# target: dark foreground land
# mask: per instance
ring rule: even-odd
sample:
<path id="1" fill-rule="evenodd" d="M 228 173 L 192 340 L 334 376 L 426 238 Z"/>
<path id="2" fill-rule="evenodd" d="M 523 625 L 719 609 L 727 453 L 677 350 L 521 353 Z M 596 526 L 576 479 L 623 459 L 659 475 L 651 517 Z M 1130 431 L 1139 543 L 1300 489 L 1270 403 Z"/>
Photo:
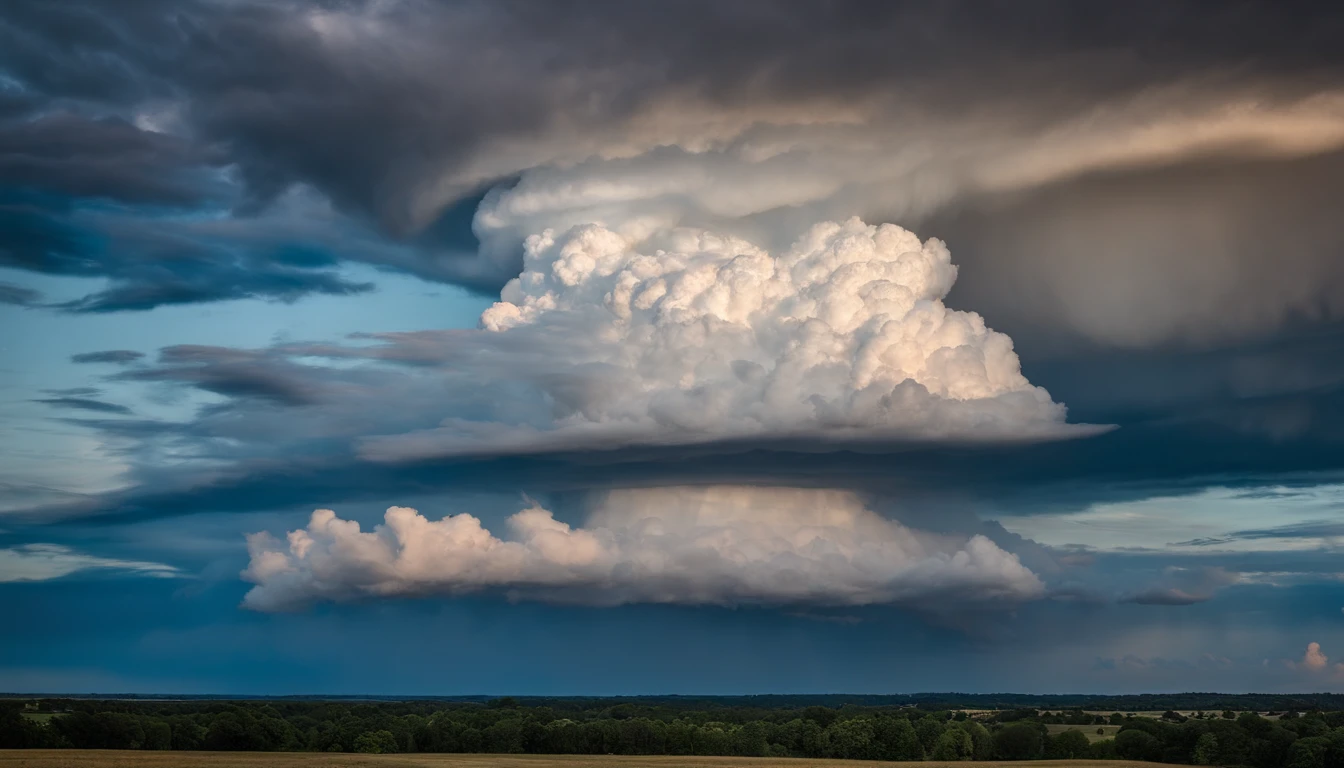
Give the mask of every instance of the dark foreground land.
<path id="1" fill-rule="evenodd" d="M 1122 766 L 1142 763 L 1253 768 L 1344 768 L 1344 710 L 1325 710 L 1317 700 L 1278 699 L 1289 707 L 1275 710 L 1189 709 L 1110 711 L 1104 708 L 945 708 L 939 703 L 882 700 L 866 702 L 773 698 L 520 699 L 395 701 L 15 698 L 0 701 L 0 750 L 28 750 L 2 754 L 0 766 L 267 766 L 276 765 L 497 766 L 604 765 L 619 766 L 840 765 L 839 761 L 1019 764 L 1054 760 L 1068 766 Z"/>
<path id="2" fill-rule="evenodd" d="M 954 763 L 934 762 L 909 763 L 789 758 L 636 756 L 561 756 L 470 754 L 371 755 L 298 753 L 136 752 L 106 750 L 19 750 L 0 752 L 0 768 L 190 768 L 579 768 L 586 766 L 609 768 L 878 768 L 884 766 L 901 766 L 905 768 L 953 768 Z M 1163 768 L 1165 764 L 1134 761 L 1094 761 L 1014 761 L 1011 768 Z M 986 762 L 978 764 L 987 768 L 1009 768 L 1007 763 Z"/>

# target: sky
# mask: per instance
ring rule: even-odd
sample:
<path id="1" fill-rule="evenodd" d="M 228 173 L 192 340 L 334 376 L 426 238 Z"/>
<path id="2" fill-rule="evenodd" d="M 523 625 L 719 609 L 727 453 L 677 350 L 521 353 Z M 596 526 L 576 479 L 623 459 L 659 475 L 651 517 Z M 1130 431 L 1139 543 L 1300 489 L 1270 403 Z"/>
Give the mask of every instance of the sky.
<path id="1" fill-rule="evenodd" d="M 299 0 L 9 1 L 0 8 L 0 614 L 0 691 L 70 693 L 559 695 L 968 692 L 1344 691 L 1344 161 L 1344 8 L 1309 2 L 706 2 Z"/>

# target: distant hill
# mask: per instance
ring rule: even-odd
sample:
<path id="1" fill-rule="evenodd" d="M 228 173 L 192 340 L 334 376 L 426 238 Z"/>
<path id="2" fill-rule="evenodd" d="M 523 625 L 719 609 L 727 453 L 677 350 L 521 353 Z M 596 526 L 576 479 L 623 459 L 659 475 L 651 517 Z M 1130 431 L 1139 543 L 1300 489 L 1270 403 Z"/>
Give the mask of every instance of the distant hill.
<path id="1" fill-rule="evenodd" d="M 1049 694 L 928 692 L 907 694 L 817 694 L 711 695 L 579 696 L 510 696 L 521 705 L 593 708 L 629 704 L 691 710 L 746 707 L 764 709 L 785 709 L 812 706 L 916 707 L 924 709 L 1077 709 L 1122 711 L 1209 710 L 1344 710 L 1344 693 L 1294 693 L 1290 694 L 1193 692 L 1120 695 L 1082 694 Z M 224 694 L 203 695 L 103 693 L 80 694 L 0 693 L 0 698 L 153 701 L 293 701 L 374 702 L 423 701 L 434 702 L 485 703 L 500 698 L 493 695 L 431 696 L 361 695 L 299 695 L 277 696 Z"/>

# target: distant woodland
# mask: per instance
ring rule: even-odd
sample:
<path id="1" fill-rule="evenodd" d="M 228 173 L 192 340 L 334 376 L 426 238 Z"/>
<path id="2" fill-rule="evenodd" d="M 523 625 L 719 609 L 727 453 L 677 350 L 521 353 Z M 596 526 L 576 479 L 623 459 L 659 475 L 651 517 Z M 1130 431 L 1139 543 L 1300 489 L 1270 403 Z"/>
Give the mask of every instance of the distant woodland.
<path id="1" fill-rule="evenodd" d="M 861 696 L 580 699 L 428 699 L 400 701 L 281 699 L 229 700 L 15 698 L 0 700 L 0 748 L 37 748 L 258 751 L 535 753 L 540 754 L 708 755 L 952 761 L 1062 759 L 1123 759 L 1256 768 L 1344 768 L 1344 711 L 1329 708 L 1339 696 L 1229 696 L 1205 694 L 1141 697 L 930 696 L 865 697 Z"/>

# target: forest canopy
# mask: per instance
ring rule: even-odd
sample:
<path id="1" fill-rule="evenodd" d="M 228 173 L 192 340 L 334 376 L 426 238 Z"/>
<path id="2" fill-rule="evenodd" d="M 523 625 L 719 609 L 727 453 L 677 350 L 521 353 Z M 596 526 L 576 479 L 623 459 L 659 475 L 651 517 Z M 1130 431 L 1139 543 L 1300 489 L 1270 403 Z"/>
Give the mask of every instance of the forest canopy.
<path id="1" fill-rule="evenodd" d="M 0 701 L 0 748 L 52 748 L 251 751 L 539 753 L 543 754 L 710 755 L 949 761 L 1061 759 L 1122 759 L 1255 768 L 1344 768 L 1344 711 L 1321 709 L 1319 697 L 1233 697 L 1193 694 L 1185 703 L 1226 704 L 1229 708 L 1105 711 L 1101 699 L 1073 707 L 975 708 L 976 696 L 932 695 L 915 705 L 905 697 L 772 697 L 577 699 L 428 699 L 400 701 L 283 699 L 233 700 L 197 699 L 11 699 Z M 1280 705 L 1281 709 L 1253 711 L 1246 704 Z"/>

